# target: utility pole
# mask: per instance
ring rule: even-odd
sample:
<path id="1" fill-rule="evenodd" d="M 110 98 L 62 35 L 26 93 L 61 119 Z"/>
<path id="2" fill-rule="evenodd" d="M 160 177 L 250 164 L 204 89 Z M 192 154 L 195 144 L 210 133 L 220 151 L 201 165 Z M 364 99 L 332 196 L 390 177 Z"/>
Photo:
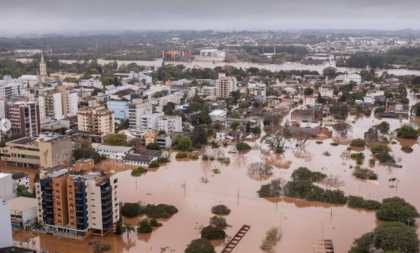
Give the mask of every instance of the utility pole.
<path id="1" fill-rule="evenodd" d="M 324 219 L 322 217 L 321 222 L 322 220 L 322 231 L 321 229 L 322 235 L 322 241 L 324 239 L 323 234 L 323 223 Z"/>
<path id="2" fill-rule="evenodd" d="M 186 181 L 184 181 L 184 197 L 186 197 Z"/>
<path id="3" fill-rule="evenodd" d="M 238 190 L 237 197 L 238 205 L 239 203 L 239 187 Z"/>
<path id="4" fill-rule="evenodd" d="M 331 217 L 330 215 L 331 219 L 331 223 L 332 221 L 332 216 L 333 208 L 331 206 Z"/>

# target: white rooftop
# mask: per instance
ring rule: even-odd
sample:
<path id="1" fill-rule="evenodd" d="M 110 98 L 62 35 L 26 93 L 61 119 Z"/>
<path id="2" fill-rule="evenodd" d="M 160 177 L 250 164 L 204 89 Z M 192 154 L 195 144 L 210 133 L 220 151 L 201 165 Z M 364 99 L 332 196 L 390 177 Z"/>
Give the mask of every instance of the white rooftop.
<path id="1" fill-rule="evenodd" d="M 3 178 L 10 177 L 11 179 L 11 174 L 5 173 L 1 173 L 0 171 L 0 179 Z"/>
<path id="2" fill-rule="evenodd" d="M 222 110 L 215 110 L 210 113 L 208 114 L 211 116 L 218 116 L 224 114 L 226 114 L 226 111 Z"/>
<path id="3" fill-rule="evenodd" d="M 133 147 L 117 146 L 104 145 L 96 143 L 92 143 L 92 148 L 96 150 L 104 150 L 108 151 L 123 152 L 127 152 L 133 149 Z"/>
<path id="4" fill-rule="evenodd" d="M 37 201 L 38 200 L 34 198 L 22 197 L 18 197 L 5 202 L 9 204 L 10 210 L 12 210 L 18 212 L 22 212 L 29 209 L 36 208 L 38 203 Z"/>

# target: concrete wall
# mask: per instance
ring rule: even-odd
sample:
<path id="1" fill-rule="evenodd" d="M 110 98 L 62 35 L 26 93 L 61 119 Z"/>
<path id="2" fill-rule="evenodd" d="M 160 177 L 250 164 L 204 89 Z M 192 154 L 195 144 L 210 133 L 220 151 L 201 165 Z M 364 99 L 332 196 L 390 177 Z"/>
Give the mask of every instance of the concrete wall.
<path id="1" fill-rule="evenodd" d="M 0 173 L 0 197 L 3 201 L 7 201 L 9 200 L 17 197 L 17 193 L 14 186 L 15 184 L 14 180 L 12 178 L 12 174 Z M 10 218 L 10 213 L 9 216 Z"/>

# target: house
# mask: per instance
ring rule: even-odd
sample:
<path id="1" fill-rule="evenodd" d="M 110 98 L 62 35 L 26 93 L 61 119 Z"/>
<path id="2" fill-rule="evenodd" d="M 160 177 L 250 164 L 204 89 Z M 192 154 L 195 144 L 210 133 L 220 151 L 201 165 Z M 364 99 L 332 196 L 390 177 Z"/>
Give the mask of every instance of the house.
<path id="1" fill-rule="evenodd" d="M 243 135 L 242 131 L 238 131 L 240 130 L 236 131 L 231 131 L 229 132 L 229 136 L 233 138 L 233 140 L 238 140 L 242 139 Z"/>
<path id="2" fill-rule="evenodd" d="M 317 102 L 317 98 L 313 96 L 305 96 L 304 101 L 306 106 L 307 105 L 315 105 Z"/>
<path id="3" fill-rule="evenodd" d="M 123 160 L 124 164 L 129 165 L 144 166 L 148 166 L 151 162 L 164 157 L 168 157 L 168 152 L 166 151 L 157 150 L 137 149 L 132 153 L 128 154 Z"/>
<path id="4" fill-rule="evenodd" d="M 351 82 L 354 82 L 358 84 L 361 84 L 361 76 L 358 74 L 343 74 L 345 75 L 340 75 L 336 77 L 334 81 L 335 81 L 336 84 L 347 84 Z"/>
<path id="5" fill-rule="evenodd" d="M 145 145 L 147 146 L 150 143 L 155 143 L 157 142 L 157 138 L 159 135 L 160 134 L 156 131 L 146 131 L 144 134 Z"/>
<path id="6" fill-rule="evenodd" d="M 318 91 L 320 93 L 321 97 L 324 97 L 333 98 L 334 94 L 334 90 L 330 88 L 319 88 Z"/>
<path id="7" fill-rule="evenodd" d="M 210 113 L 209 114 L 209 115 L 214 123 L 214 121 L 217 121 L 226 118 L 227 113 L 225 112 L 227 111 L 221 110 L 215 110 Z"/>
<path id="8" fill-rule="evenodd" d="M 123 89 L 125 90 L 120 90 L 114 93 L 110 96 L 111 99 L 116 100 L 130 100 L 131 98 L 131 94 L 135 94 L 137 92 L 132 89 Z"/>
<path id="9" fill-rule="evenodd" d="M 309 60 L 303 60 L 301 63 L 301 64 L 306 65 L 316 65 L 314 66 L 321 65 L 325 65 L 323 64 L 327 61 L 323 60 L 311 60 L 307 59 Z"/>
<path id="10" fill-rule="evenodd" d="M 235 118 L 228 118 L 220 120 L 221 124 L 225 126 L 225 129 L 230 129 L 233 122 L 236 122 L 244 126 L 246 126 L 249 122 L 250 128 L 253 128 L 257 126 L 260 127 L 261 125 L 261 118 L 256 116 L 251 116 L 251 117 L 239 119 Z"/>
<path id="11" fill-rule="evenodd" d="M 321 132 L 321 131 L 313 129 L 314 128 L 310 128 L 294 127 L 288 127 L 290 128 L 286 128 L 290 131 L 291 134 L 296 134 L 300 132 L 313 136 L 316 136 L 320 134 Z"/>
<path id="12" fill-rule="evenodd" d="M 134 149 L 133 147 L 117 146 L 104 145 L 96 143 L 92 143 L 92 148 L 101 155 L 103 155 L 110 159 L 115 159 L 122 160 L 130 151 Z"/>
<path id="13" fill-rule="evenodd" d="M 295 121 L 299 123 L 303 121 L 310 122 L 315 122 L 316 120 L 315 110 L 295 109 L 297 110 L 292 111 L 291 116 L 291 121 Z"/>
<path id="14" fill-rule="evenodd" d="M 225 140 L 226 138 L 226 133 L 224 132 L 216 132 L 216 140 L 220 141 L 221 140 Z"/>
<path id="15" fill-rule="evenodd" d="M 266 84 L 253 81 L 249 81 L 248 86 L 248 94 L 255 97 L 257 100 L 258 101 L 266 102 Z"/>
<path id="16" fill-rule="evenodd" d="M 335 119 L 333 116 L 329 116 L 322 118 L 323 127 L 324 126 L 332 126 L 332 125 L 336 124 Z"/>

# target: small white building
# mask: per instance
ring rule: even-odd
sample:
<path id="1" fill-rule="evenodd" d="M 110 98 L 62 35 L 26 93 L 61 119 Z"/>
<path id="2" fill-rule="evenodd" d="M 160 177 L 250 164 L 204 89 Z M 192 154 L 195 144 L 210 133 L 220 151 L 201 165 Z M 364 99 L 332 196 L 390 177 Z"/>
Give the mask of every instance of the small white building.
<path id="1" fill-rule="evenodd" d="M 172 141 L 170 136 L 168 135 L 161 135 L 156 138 L 156 143 L 162 148 L 168 148 L 172 147 Z"/>
<path id="2" fill-rule="evenodd" d="M 220 141 L 221 140 L 225 140 L 226 138 L 226 133 L 224 132 L 216 132 L 216 140 Z"/>
<path id="3" fill-rule="evenodd" d="M 101 155 L 105 156 L 109 159 L 115 159 L 122 160 L 130 151 L 134 149 L 133 147 L 120 146 L 116 146 L 104 145 L 96 143 L 92 143 L 92 148 Z"/>
<path id="4" fill-rule="evenodd" d="M 178 132 L 182 132 L 182 117 L 178 116 L 169 116 L 163 115 L 165 116 L 160 116 L 158 120 L 158 130 L 163 131 L 165 131 L 165 133 Z"/>
<path id="5" fill-rule="evenodd" d="M 91 87 L 99 89 L 103 89 L 102 81 L 101 81 L 97 79 L 89 79 L 87 80 L 82 80 L 79 82 L 79 86 L 82 87 Z"/>
<path id="6" fill-rule="evenodd" d="M 0 173 L 0 198 L 4 200 L 2 201 L 7 201 L 9 200 L 17 197 L 17 193 L 15 183 L 13 179 L 11 174 L 4 173 Z"/>
<path id="7" fill-rule="evenodd" d="M 265 102 L 266 98 L 266 84 L 253 81 L 250 81 L 248 84 L 248 94 L 253 96 L 258 100 L 264 102 Z"/>
<path id="8" fill-rule="evenodd" d="M 324 97 L 333 98 L 334 94 L 334 90 L 330 88 L 319 88 L 318 91 L 320 93 L 321 97 Z"/>
<path id="9" fill-rule="evenodd" d="M 0 244 L 0 248 L 9 247 L 13 246 L 12 228 L 11 224 L 10 211 L 10 207 L 8 203 L 4 203 L 2 198 L 0 196 L 0 225 L 1 229 Z"/>
<path id="10" fill-rule="evenodd" d="M 23 197 L 20 197 L 7 201 L 8 205 L 9 203 L 10 211 L 11 224 L 15 229 L 26 228 L 30 228 L 36 222 L 38 201 L 34 198 Z"/>
<path id="11" fill-rule="evenodd" d="M 312 105 L 314 106 L 317 102 L 317 98 L 313 96 L 305 96 L 304 101 L 305 105 Z"/>
<path id="12" fill-rule="evenodd" d="M 335 83 L 338 84 L 347 84 L 353 81 L 354 82 L 358 83 L 356 84 L 361 84 L 361 76 L 358 74 L 343 74 L 345 75 L 340 75 L 335 78 Z"/>
<path id="13" fill-rule="evenodd" d="M 142 131 L 149 130 L 156 130 L 158 127 L 158 121 L 159 117 L 164 116 L 164 115 L 163 111 L 162 113 L 155 113 L 143 115 L 141 115 L 140 120 L 140 128 Z"/>
<path id="14" fill-rule="evenodd" d="M 30 185 L 29 182 L 29 174 L 22 172 L 13 172 L 9 174 L 11 174 L 15 184 L 15 188 L 16 190 L 18 186 L 21 185 L 25 186 L 28 190 Z"/>
<path id="15" fill-rule="evenodd" d="M 227 113 L 225 112 L 227 111 L 221 110 L 215 110 L 210 113 L 209 114 L 209 115 L 211 118 L 213 122 L 226 118 Z"/>

